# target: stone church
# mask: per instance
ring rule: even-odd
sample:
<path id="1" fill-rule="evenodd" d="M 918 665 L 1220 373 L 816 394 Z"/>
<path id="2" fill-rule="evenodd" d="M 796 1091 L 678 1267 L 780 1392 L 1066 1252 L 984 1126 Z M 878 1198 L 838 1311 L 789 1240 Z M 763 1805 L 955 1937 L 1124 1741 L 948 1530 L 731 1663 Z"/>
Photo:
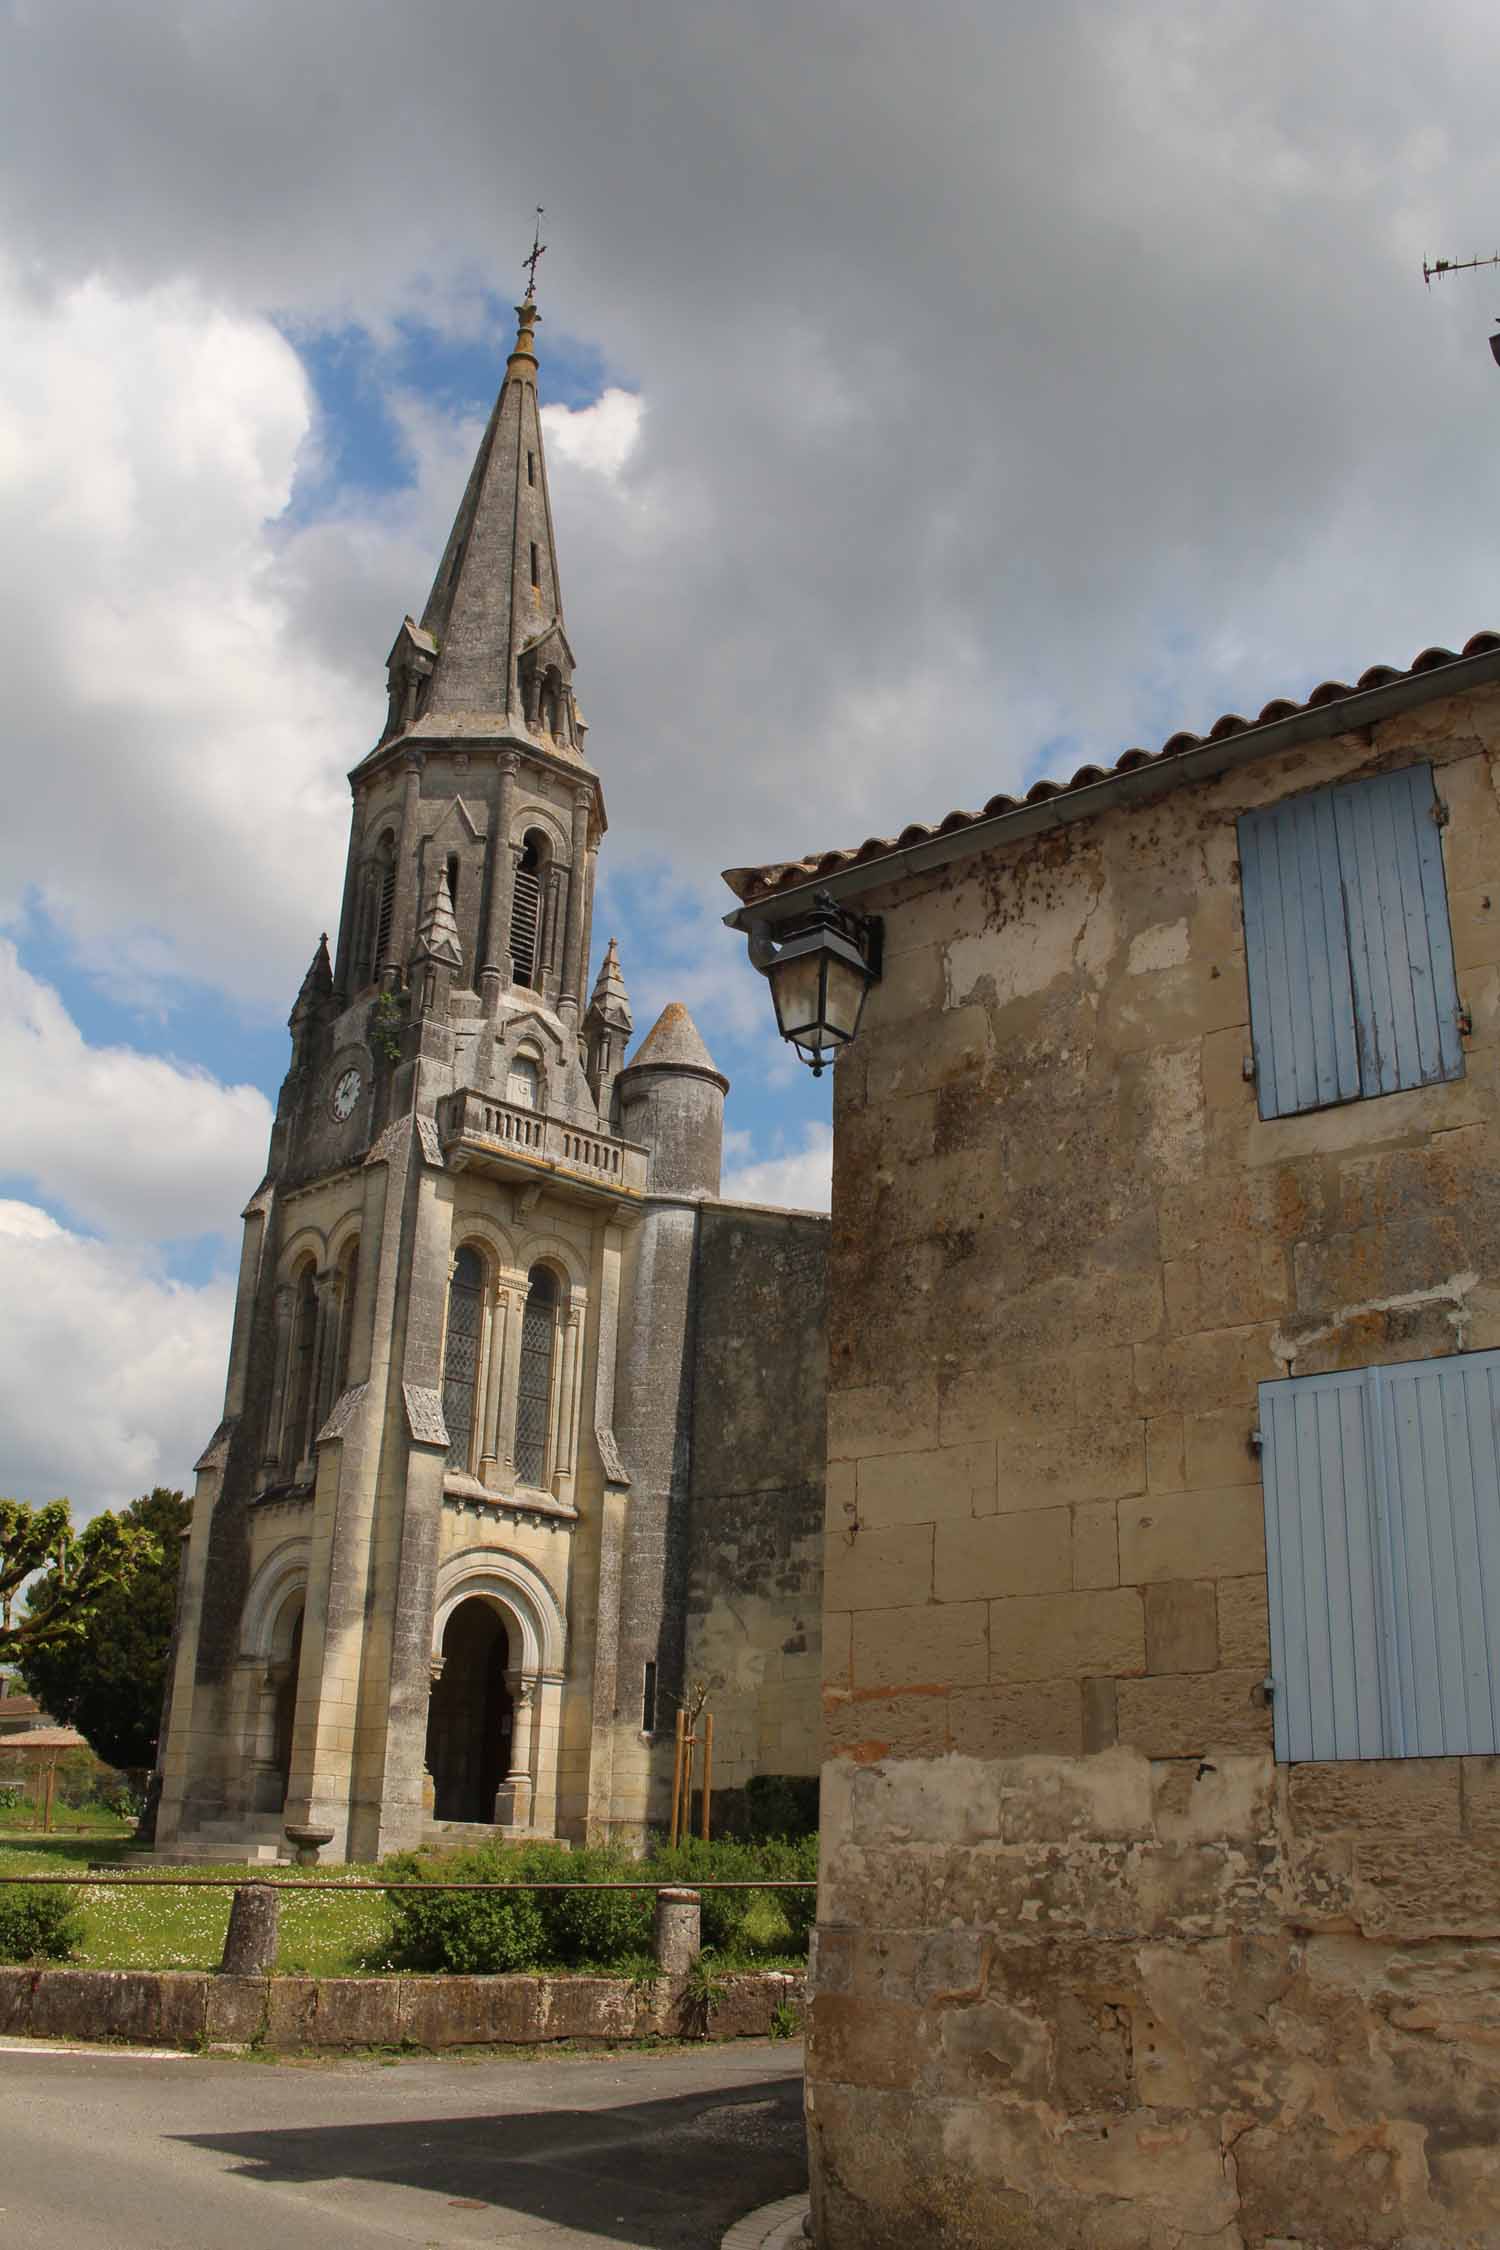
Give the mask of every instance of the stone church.
<path id="1" fill-rule="evenodd" d="M 406 617 L 389 656 L 385 731 L 351 776 L 352 820 L 336 950 L 320 942 L 291 1013 L 292 1057 L 274 1118 L 267 1174 L 247 1205 L 222 1421 L 200 1459 L 161 1752 L 157 1847 L 175 1857 L 269 1856 L 289 1823 L 331 1829 L 330 1858 L 367 1859 L 438 1836 L 486 1834 L 636 1841 L 667 1817 L 676 1712 L 689 1682 L 706 1685 L 716 1724 L 716 1785 L 818 1769 L 827 1220 L 719 1198 L 726 1082 L 682 1004 L 670 1004 L 639 1047 L 614 939 L 590 984 L 595 875 L 607 819 L 573 682 L 538 406 L 535 303 L 530 299 L 420 624 Z"/>

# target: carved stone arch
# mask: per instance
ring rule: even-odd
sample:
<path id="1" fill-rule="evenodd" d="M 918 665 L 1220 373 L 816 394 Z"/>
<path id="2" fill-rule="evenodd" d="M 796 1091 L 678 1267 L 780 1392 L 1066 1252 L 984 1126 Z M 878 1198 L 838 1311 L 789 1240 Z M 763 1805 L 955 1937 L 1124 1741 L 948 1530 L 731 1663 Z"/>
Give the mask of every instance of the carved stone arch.
<path id="1" fill-rule="evenodd" d="M 441 1655 L 443 1634 L 450 1617 L 462 1602 L 472 1598 L 485 1599 L 503 1611 L 516 1628 L 520 1649 L 520 1669 L 524 1674 L 562 1677 L 567 1627 L 558 1600 L 544 1577 L 520 1557 L 504 1549 L 472 1548 L 450 1558 L 438 1571 L 431 1652 Z"/>
<path id="2" fill-rule="evenodd" d="M 540 830 L 547 839 L 553 865 L 566 868 L 571 860 L 571 831 L 554 809 L 539 799 L 529 798 L 518 803 L 514 809 L 509 840 L 515 850 L 519 851 L 529 830 Z"/>
<path id="3" fill-rule="evenodd" d="M 563 1237 L 553 1233 L 531 1233 L 518 1238 L 517 1270 L 527 1273 L 538 1263 L 549 1263 L 559 1268 L 566 1282 L 570 1299 L 575 1302 L 586 1300 L 588 1275 L 587 1261 L 581 1252 Z"/>
<path id="4" fill-rule="evenodd" d="M 277 1279 L 282 1282 L 292 1282 L 306 1261 L 311 1258 L 316 1272 L 325 1270 L 329 1261 L 328 1239 L 324 1231 L 310 1224 L 304 1224 L 294 1233 L 283 1247 L 277 1262 Z"/>
<path id="5" fill-rule="evenodd" d="M 351 1242 L 359 1239 L 363 1226 L 363 1210 L 357 1206 L 337 1219 L 328 1231 L 326 1241 L 326 1256 L 329 1267 L 336 1267 L 344 1257 Z"/>
<path id="6" fill-rule="evenodd" d="M 307 1589 L 311 1552 L 311 1537 L 303 1536 L 287 1540 L 277 1547 L 255 1573 L 246 1595 L 241 1622 L 241 1652 L 268 1664 L 288 1655 L 294 1619 L 291 1613 L 292 1596 Z"/>
<path id="7" fill-rule="evenodd" d="M 565 1054 L 567 1043 L 558 1024 L 536 1011 L 529 1010 L 511 1017 L 499 1029 L 498 1046 L 507 1057 L 529 1041 L 539 1045 L 550 1058 L 560 1058 Z"/>
<path id="8" fill-rule="evenodd" d="M 461 1205 L 454 1209 L 450 1239 L 454 1256 L 466 1244 L 473 1243 L 484 1259 L 489 1280 L 492 1286 L 499 1272 L 513 1268 L 515 1253 L 514 1235 L 486 1213 Z"/>

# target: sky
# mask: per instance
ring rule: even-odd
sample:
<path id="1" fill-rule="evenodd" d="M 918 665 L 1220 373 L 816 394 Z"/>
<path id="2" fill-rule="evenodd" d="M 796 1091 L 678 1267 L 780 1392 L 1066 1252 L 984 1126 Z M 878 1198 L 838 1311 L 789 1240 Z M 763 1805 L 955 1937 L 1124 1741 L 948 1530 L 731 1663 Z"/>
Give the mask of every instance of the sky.
<path id="1" fill-rule="evenodd" d="M 1487 351 L 1500 270 L 1421 283 L 1422 259 L 1500 249 L 1500 151 L 1489 110 L 1500 54 L 1494 10 L 1223 0 L 928 0 L 430 0 L 420 14 L 394 0 L 0 0 L 0 575 L 8 648 L 0 765 L 0 1492 L 94 1509 L 189 1475 L 219 1416 L 240 1208 L 260 1177 L 292 997 L 340 897 L 350 769 L 380 731 L 384 657 L 404 612 L 420 609 L 508 350 L 535 204 L 545 205 L 540 344 L 550 479 L 577 687 L 610 811 L 595 939 L 617 934 L 639 1031 L 681 997 L 732 1082 L 726 1190 L 757 1201 L 827 1204 L 828 1094 L 776 1042 L 765 987 L 722 925 L 722 867 L 855 842 L 1169 735 L 1499 625 L 1500 376 Z"/>

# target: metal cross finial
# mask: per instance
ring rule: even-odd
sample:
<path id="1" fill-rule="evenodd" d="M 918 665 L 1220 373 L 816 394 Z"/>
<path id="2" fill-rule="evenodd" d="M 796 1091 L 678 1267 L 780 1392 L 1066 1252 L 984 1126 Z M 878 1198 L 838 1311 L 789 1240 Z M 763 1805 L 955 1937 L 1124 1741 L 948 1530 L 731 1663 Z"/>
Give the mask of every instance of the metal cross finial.
<path id="1" fill-rule="evenodd" d="M 544 207 L 536 206 L 536 227 L 532 249 L 527 259 L 523 261 L 523 266 L 528 272 L 528 286 L 526 294 L 528 299 L 534 299 L 536 267 L 547 246 L 540 241 L 540 221 Z"/>

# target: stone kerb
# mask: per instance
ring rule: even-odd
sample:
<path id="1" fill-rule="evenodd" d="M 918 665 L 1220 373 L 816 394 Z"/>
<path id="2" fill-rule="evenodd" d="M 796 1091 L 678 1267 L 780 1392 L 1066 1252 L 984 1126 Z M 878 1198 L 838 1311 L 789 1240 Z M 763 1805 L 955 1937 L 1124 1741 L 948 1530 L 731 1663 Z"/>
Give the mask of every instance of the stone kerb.
<path id="1" fill-rule="evenodd" d="M 648 2038 L 706 2038 L 717 2041 L 770 2035 L 778 2010 L 805 2006 L 805 1979 L 778 1971 L 727 1975 L 706 2026 L 682 1975 L 634 1985 L 618 1978 L 539 1976 L 399 1976 L 356 1978 L 243 1977 L 203 1973 L 0 1967 L 0 2035 L 174 2046 L 257 2046 L 276 2051 L 406 2046 L 416 2050 L 588 2040 L 616 2043 Z"/>

